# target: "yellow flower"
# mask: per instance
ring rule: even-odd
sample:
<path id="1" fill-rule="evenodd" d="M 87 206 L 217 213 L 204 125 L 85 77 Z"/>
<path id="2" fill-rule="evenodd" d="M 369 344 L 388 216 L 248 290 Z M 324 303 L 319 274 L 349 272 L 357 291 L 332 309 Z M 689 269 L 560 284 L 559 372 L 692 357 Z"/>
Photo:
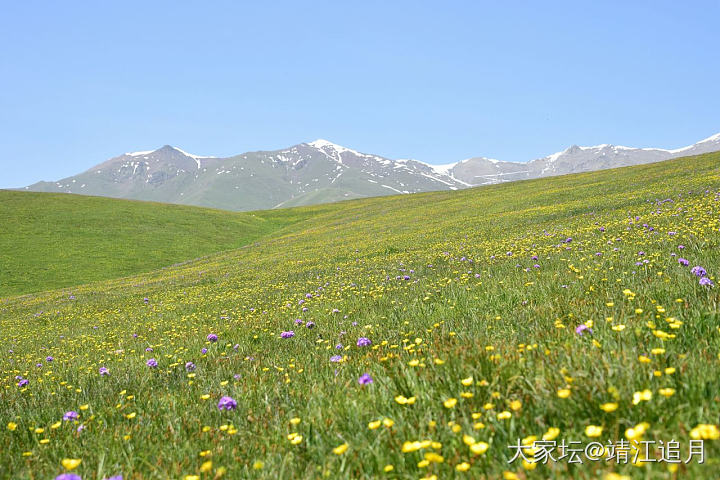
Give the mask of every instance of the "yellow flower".
<path id="1" fill-rule="evenodd" d="M 704 440 L 716 440 L 720 438 L 720 431 L 716 425 L 710 424 L 700 424 L 693 428 L 690 432 L 690 438 L 697 440 L 701 439 Z"/>
<path id="2" fill-rule="evenodd" d="M 443 402 L 445 408 L 454 408 L 457 403 L 457 399 L 455 398 L 449 398 Z"/>
<path id="3" fill-rule="evenodd" d="M 372 430 L 379 428 L 382 422 L 380 421 L 382 420 L 375 420 L 377 421 L 372 421 L 368 423 L 368 427 L 371 431 Z"/>
<path id="4" fill-rule="evenodd" d="M 136 417 L 136 412 L 132 412 L 132 413 L 127 414 L 124 416 L 128 419 L 132 419 Z"/>
<path id="5" fill-rule="evenodd" d="M 625 325 L 621 324 L 619 324 L 611 327 L 613 331 L 620 332 L 624 330 L 625 329 Z"/>
<path id="6" fill-rule="evenodd" d="M 473 381 L 473 377 L 471 376 L 461 380 L 461 384 L 464 386 L 468 386 L 472 385 Z"/>
<path id="7" fill-rule="evenodd" d="M 208 400 L 210 397 L 210 395 L 208 394 L 204 394 L 200 396 L 201 400 Z"/>
<path id="8" fill-rule="evenodd" d="M 641 392 L 634 392 L 633 397 L 633 402 L 632 400 L 633 405 L 637 405 L 638 404 L 642 401 L 648 401 L 652 399 L 652 391 L 648 389 L 645 390 Z"/>
<path id="9" fill-rule="evenodd" d="M 560 431 L 560 429 L 555 427 L 549 427 L 547 431 L 543 436 L 542 439 L 548 441 L 554 440 L 559 435 Z"/>
<path id="10" fill-rule="evenodd" d="M 504 471 L 503 474 L 503 479 L 506 480 L 517 480 L 520 478 L 514 472 L 506 471 Z"/>
<path id="11" fill-rule="evenodd" d="M 17 424 L 14 422 L 9 422 L 7 425 L 7 429 L 11 431 L 15 431 L 17 428 Z"/>
<path id="12" fill-rule="evenodd" d="M 384 425 L 386 428 L 390 428 L 394 425 L 395 421 L 387 417 L 382 420 L 383 427 Z"/>
<path id="13" fill-rule="evenodd" d="M 626 438 L 631 441 L 640 440 L 642 436 L 650 426 L 647 422 L 641 422 L 633 427 L 626 429 L 625 434 Z"/>
<path id="14" fill-rule="evenodd" d="M 84 404 L 79 407 L 79 409 L 83 411 L 88 409 L 89 408 L 89 404 Z"/>
<path id="15" fill-rule="evenodd" d="M 349 446 L 348 443 L 343 443 L 332 450 L 334 454 L 339 455 L 340 455 L 346 452 Z"/>
<path id="16" fill-rule="evenodd" d="M 483 454 L 488 450 L 489 446 L 489 444 L 485 442 L 480 441 L 480 442 L 473 443 L 470 447 L 471 452 L 477 455 Z"/>
<path id="17" fill-rule="evenodd" d="M 507 411 L 503 411 L 498 414 L 497 417 L 500 420 L 508 419 L 512 416 L 511 412 Z"/>
<path id="18" fill-rule="evenodd" d="M 631 480 L 631 477 L 625 475 L 621 475 L 616 473 L 609 473 L 604 476 L 604 480 Z"/>
<path id="19" fill-rule="evenodd" d="M 301 421 L 301 419 L 297 417 L 296 417 L 289 419 L 289 423 L 292 425 L 296 425 L 300 423 Z"/>
<path id="20" fill-rule="evenodd" d="M 569 397 L 571 393 L 570 389 L 565 388 L 563 389 L 558 389 L 557 394 L 558 397 L 564 399 Z"/>
<path id="21" fill-rule="evenodd" d="M 62 422 L 60 421 L 57 422 L 51 425 L 50 429 L 55 429 L 59 428 L 62 424 Z"/>
<path id="22" fill-rule="evenodd" d="M 665 397 L 669 397 L 675 394 L 676 390 L 673 388 L 663 388 L 658 391 L 661 395 Z"/>
<path id="23" fill-rule="evenodd" d="M 386 473 L 390 472 L 394 470 L 394 466 L 390 464 L 386 465 L 385 466 L 383 469 L 384 472 Z"/>
<path id="24" fill-rule="evenodd" d="M 416 397 L 413 396 L 408 398 L 402 395 L 399 395 L 395 397 L 395 401 L 399 404 L 404 405 L 411 405 L 415 403 Z"/>
<path id="25" fill-rule="evenodd" d="M 440 455 L 433 452 L 428 452 L 424 454 L 424 459 L 428 461 L 428 462 L 437 463 L 443 463 L 445 458 Z"/>
<path id="26" fill-rule="evenodd" d="M 590 425 L 588 425 L 585 429 L 585 434 L 589 437 L 598 437 L 602 434 L 603 428 L 602 426 Z"/>
<path id="27" fill-rule="evenodd" d="M 72 470 L 76 468 L 81 464 L 82 460 L 80 459 L 72 459 L 66 458 L 61 461 L 62 466 L 67 470 Z"/>
<path id="28" fill-rule="evenodd" d="M 613 402 L 609 402 L 601 405 L 600 404 L 600 408 L 604 411 L 608 413 L 615 411 L 618 407 L 618 404 Z"/>
<path id="29" fill-rule="evenodd" d="M 212 467 L 212 461 L 207 461 L 203 463 L 200 468 L 200 472 L 205 473 L 211 471 Z"/>
<path id="30" fill-rule="evenodd" d="M 520 410 L 522 406 L 522 402 L 518 400 L 512 400 L 514 401 L 510 402 L 510 409 L 514 411 Z"/>
<path id="31" fill-rule="evenodd" d="M 261 470 L 264 466 L 264 462 L 258 460 L 253 463 L 253 469 L 257 470 Z"/>
<path id="32" fill-rule="evenodd" d="M 460 472 L 464 472 L 470 469 L 470 464 L 466 462 L 459 463 L 461 464 L 456 465 L 455 469 Z"/>
<path id="33" fill-rule="evenodd" d="M 477 442 L 476 441 L 475 438 L 469 435 L 465 434 L 464 436 L 463 434 L 463 441 L 466 445 L 470 446 Z"/>
<path id="34" fill-rule="evenodd" d="M 200 480 L 200 477 L 197 475 L 186 475 L 184 478 L 184 480 Z"/>

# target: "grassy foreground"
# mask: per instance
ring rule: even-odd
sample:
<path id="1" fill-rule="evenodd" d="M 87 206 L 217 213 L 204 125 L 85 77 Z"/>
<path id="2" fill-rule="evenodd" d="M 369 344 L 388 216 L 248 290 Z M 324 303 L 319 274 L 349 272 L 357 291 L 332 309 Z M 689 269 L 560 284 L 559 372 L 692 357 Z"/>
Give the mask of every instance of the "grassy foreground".
<path id="1" fill-rule="evenodd" d="M 656 164 L 466 190 L 360 200 L 285 213 L 307 218 L 245 248 L 139 276 L 5 300 L 0 303 L 0 477 L 49 479 L 69 470 L 86 480 L 121 475 L 126 479 L 337 478 L 585 478 L 716 478 L 720 451 L 720 340 L 717 278 L 720 262 L 720 153 Z M 509 462 L 516 452 L 507 446 L 532 443 L 533 437 L 557 442 L 678 441 L 685 461 L 690 439 L 705 439 L 703 463 L 636 462 L 635 466 L 601 458 L 596 461 L 531 463 L 537 451 L 524 450 L 530 462 Z"/>
<path id="2" fill-rule="evenodd" d="M 297 212 L 281 211 L 237 213 L 201 208 L 73 195 L 8 191 L 0 189 L 0 297 L 71 286 L 146 272 L 197 257 L 243 246 L 260 237 L 301 219 Z"/>

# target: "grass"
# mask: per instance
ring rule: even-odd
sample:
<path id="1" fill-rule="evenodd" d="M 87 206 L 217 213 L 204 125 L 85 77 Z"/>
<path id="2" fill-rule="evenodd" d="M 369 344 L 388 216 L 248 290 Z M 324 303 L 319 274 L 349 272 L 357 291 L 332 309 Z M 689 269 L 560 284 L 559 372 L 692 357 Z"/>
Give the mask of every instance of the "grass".
<path id="1" fill-rule="evenodd" d="M 720 153 L 648 165 L 466 190 L 358 200 L 282 212 L 290 218 L 304 218 L 242 248 L 143 275 L 3 300 L 0 306 L 0 441 L 0 475 L 9 478 L 53 478 L 64 471 L 63 458 L 83 460 L 74 471 L 87 480 L 122 474 L 125 479 L 201 478 L 523 478 L 715 478 L 720 454 L 717 425 L 720 414 L 720 341 L 717 287 L 703 286 L 689 268 L 700 264 L 714 283 L 720 267 Z M 705 463 L 623 465 L 612 462 L 509 464 L 516 440 L 554 434 L 557 441 L 678 440 L 685 459 L 691 436 L 705 438 Z M 223 395 L 233 397 L 238 408 L 221 412 L 216 406 Z M 78 420 L 62 421 L 64 412 L 78 411 Z M 373 378 L 371 385 L 357 383 L 364 372 Z M 371 339 L 372 345 L 358 347 L 360 337 Z"/>
<path id="2" fill-rule="evenodd" d="M 235 213 L 209 209 L 63 194 L 0 191 L 0 297 L 15 295 L 71 286 L 150 271 L 179 262 L 222 251 L 240 247 L 303 218 L 298 212 L 279 212 Z"/>

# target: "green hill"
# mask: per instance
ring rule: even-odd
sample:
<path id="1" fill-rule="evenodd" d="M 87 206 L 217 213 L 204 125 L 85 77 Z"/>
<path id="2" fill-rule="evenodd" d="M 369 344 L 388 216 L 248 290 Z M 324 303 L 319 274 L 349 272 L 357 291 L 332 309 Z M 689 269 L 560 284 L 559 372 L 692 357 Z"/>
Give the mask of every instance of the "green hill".
<path id="1" fill-rule="evenodd" d="M 210 209 L 61 194 L 0 191 L 0 297 L 70 286 L 145 272 L 220 251 L 244 246 L 256 239 L 302 218 L 299 212 L 233 213 Z"/>
<path id="2" fill-rule="evenodd" d="M 715 478 L 720 450 L 720 353 L 718 275 L 720 268 L 720 153 L 648 165 L 457 191 L 354 200 L 318 207 L 255 213 L 278 228 L 254 238 L 249 246 L 140 275 L 4 300 L 0 305 L 0 400 L 0 476 L 8 479 L 53 478 L 75 465 L 63 459 L 82 460 L 72 472 L 93 480 L 122 474 L 124 479 L 306 479 L 534 478 L 621 479 Z M 635 465 L 584 456 L 588 442 L 642 441 L 650 442 L 652 460 L 659 458 L 659 442 L 677 441 L 682 463 L 644 462 Z M 544 464 L 533 440 L 580 442 L 582 465 L 561 459 Z M 690 441 L 704 440 L 704 464 L 689 456 Z M 32 250 L 22 255 L 40 266 L 43 259 Z M 520 442 L 529 461 L 513 460 Z"/>

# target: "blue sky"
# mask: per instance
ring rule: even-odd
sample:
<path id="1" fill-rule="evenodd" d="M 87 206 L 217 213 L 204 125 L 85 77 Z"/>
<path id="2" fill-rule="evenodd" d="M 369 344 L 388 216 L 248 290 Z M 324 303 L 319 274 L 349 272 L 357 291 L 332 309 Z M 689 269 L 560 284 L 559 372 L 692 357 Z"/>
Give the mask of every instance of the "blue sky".
<path id="1" fill-rule="evenodd" d="M 605 143 L 676 148 L 720 132 L 720 1 L 552 2 L 425 2 L 421 1 L 303 2 L 172 2 L 3 2 L 0 36 L 0 187 L 13 187 L 70 176 L 122 152 L 152 149 L 168 143 L 200 155 L 231 155 L 251 150 L 276 149 L 321 137 L 359 150 L 396 158 L 415 158 L 431 163 L 446 163 L 477 155 L 524 162 L 571 146 Z"/>

